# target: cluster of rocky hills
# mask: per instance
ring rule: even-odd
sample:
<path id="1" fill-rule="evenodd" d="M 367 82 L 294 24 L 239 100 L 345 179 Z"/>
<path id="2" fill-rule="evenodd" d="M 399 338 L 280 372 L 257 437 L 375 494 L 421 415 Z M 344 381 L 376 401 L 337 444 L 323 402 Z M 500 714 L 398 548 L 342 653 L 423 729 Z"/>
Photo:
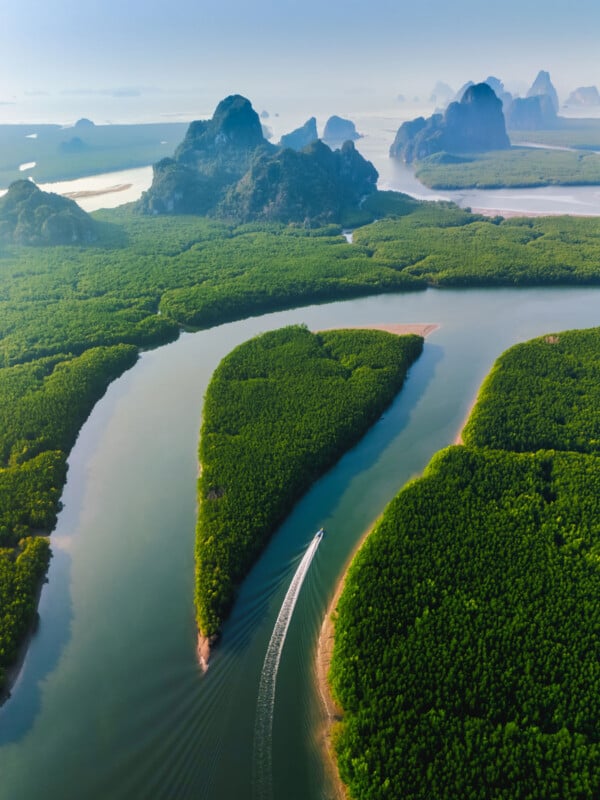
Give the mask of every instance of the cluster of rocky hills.
<path id="1" fill-rule="evenodd" d="M 420 117 L 404 123 L 399 129 L 389 155 L 402 159 L 408 163 L 428 157 L 436 153 L 455 154 L 507 149 L 510 145 L 506 130 L 524 130 L 531 131 L 554 128 L 560 123 L 558 95 L 547 71 L 540 71 L 525 98 L 513 97 L 498 78 L 491 76 L 481 83 L 468 82 L 458 92 L 455 100 L 448 105 L 444 112 L 436 113 L 427 119 Z M 592 96 L 594 87 L 583 87 L 571 96 L 588 101 Z M 437 84 L 435 91 L 436 99 L 451 90 L 443 84 Z"/>
<path id="2" fill-rule="evenodd" d="M 333 150 L 317 137 L 316 121 L 313 117 L 302 127 L 283 137 L 279 146 L 273 145 L 265 138 L 259 117 L 247 99 L 239 95 L 233 95 L 221 100 L 211 120 L 193 122 L 172 158 L 166 158 L 155 164 L 152 185 L 139 202 L 139 211 L 148 214 L 178 214 L 195 213 L 231 217 L 239 220 L 290 221 L 314 224 L 340 220 L 344 212 L 356 208 L 365 196 L 375 191 L 378 175 L 374 167 L 357 152 L 352 140 L 359 137 L 352 122 L 334 116 L 328 121 L 324 138 L 342 143 L 340 148 Z"/>

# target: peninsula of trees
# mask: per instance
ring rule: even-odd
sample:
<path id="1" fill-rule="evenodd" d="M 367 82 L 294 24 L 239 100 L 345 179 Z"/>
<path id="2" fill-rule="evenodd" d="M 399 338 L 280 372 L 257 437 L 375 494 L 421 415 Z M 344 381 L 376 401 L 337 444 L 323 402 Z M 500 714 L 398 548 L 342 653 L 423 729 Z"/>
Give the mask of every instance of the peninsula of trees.
<path id="1" fill-rule="evenodd" d="M 330 675 L 334 692 L 346 714 L 336 737 L 340 773 L 355 799 L 389 797 L 391 788 L 401 786 L 403 798 L 530 800 L 534 798 L 594 799 L 600 791 L 599 688 L 598 632 L 600 625 L 599 591 L 600 439 L 599 389 L 600 329 L 548 335 L 505 352 L 485 383 L 463 436 L 466 445 L 448 448 L 433 458 L 423 477 L 408 485 L 391 504 L 351 566 L 337 610 L 335 650 Z"/>
<path id="2" fill-rule="evenodd" d="M 201 472 L 198 486 L 199 506 L 196 546 L 196 607 L 199 632 L 205 640 L 213 641 L 233 602 L 236 589 L 274 531 L 301 495 L 375 422 L 400 389 L 408 369 L 421 352 L 423 339 L 415 335 L 397 336 L 381 331 L 357 330 L 331 331 L 315 334 L 298 325 L 261 335 L 237 347 L 223 360 L 215 372 L 206 392 L 199 453 Z"/>

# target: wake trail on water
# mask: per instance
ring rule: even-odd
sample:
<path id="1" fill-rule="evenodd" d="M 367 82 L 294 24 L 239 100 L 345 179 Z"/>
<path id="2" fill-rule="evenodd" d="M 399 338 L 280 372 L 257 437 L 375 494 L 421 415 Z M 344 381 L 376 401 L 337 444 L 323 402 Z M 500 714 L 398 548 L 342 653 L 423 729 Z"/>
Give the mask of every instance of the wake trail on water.
<path id="1" fill-rule="evenodd" d="M 267 650 L 260 678 L 254 736 L 254 778 L 253 785 L 255 800 L 271 800 L 273 796 L 272 777 L 272 738 L 277 675 L 282 652 L 293 612 L 301 589 L 311 563 L 322 538 L 322 530 L 311 541 L 294 575 L 279 612 Z"/>

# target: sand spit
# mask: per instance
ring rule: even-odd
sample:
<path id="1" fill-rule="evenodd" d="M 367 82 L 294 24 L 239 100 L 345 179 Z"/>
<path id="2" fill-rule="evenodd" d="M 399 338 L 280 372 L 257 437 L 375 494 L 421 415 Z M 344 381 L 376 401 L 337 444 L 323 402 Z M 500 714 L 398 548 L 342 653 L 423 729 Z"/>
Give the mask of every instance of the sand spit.
<path id="1" fill-rule="evenodd" d="M 197 656 L 199 665 L 203 673 L 206 673 L 209 667 L 209 660 L 212 646 L 216 643 L 217 636 L 208 637 L 198 632 L 197 641 Z"/>
<path id="2" fill-rule="evenodd" d="M 398 324 L 392 323 L 390 324 L 376 324 L 366 325 L 346 326 L 342 329 L 361 329 L 382 330 L 397 335 L 404 335 L 413 334 L 425 337 L 436 330 L 441 326 L 435 323 L 414 323 Z M 322 329 L 321 333 L 330 330 L 336 330 L 341 328 L 333 328 L 329 329 Z"/>
<path id="3" fill-rule="evenodd" d="M 64 196 L 74 200 L 99 196 L 125 191 L 131 188 L 133 184 L 129 183 L 124 183 L 122 184 L 117 184 L 105 188 L 93 190 L 81 190 L 64 193 Z"/>

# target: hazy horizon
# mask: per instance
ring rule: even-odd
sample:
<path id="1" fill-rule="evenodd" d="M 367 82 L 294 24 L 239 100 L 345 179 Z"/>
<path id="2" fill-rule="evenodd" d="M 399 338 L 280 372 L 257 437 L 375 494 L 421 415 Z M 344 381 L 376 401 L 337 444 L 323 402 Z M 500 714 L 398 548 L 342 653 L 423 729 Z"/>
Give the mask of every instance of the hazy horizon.
<path id="1" fill-rule="evenodd" d="M 248 96 L 258 111 L 262 108 L 336 113 L 350 109 L 400 108 L 397 95 L 426 104 L 438 79 L 457 90 L 463 83 L 496 75 L 510 91 L 523 93 L 541 68 L 549 71 L 562 101 L 577 86 L 600 84 L 600 67 L 596 60 L 596 23 L 600 22 L 600 8 L 589 0 L 581 0 L 576 11 L 561 0 L 549 11 L 546 3 L 506 1 L 500 9 L 483 13 L 476 0 L 467 0 L 452 8 L 438 0 L 426 0 L 406 8 L 389 0 L 321 4 L 311 0 L 284 6 L 265 0 L 252 4 L 229 0 L 218 7 L 178 0 L 167 5 L 156 0 L 131 0 L 127 5 L 113 0 L 79 2 L 63 0 L 44 6 L 30 0 L 9 0 L 0 31 L 0 43 L 6 68 L 0 77 L 0 122 L 69 122 L 86 115 L 98 122 L 142 121 L 202 117 L 211 113 L 219 99 L 234 92 Z"/>

